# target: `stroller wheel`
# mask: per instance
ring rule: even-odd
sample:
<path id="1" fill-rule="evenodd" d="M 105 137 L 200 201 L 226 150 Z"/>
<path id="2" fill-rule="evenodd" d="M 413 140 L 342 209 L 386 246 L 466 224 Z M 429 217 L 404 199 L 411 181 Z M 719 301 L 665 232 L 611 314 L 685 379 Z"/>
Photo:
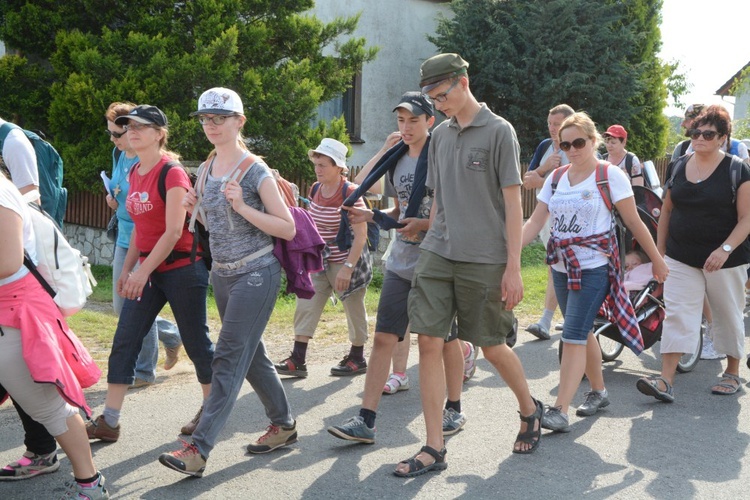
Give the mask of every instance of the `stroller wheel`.
<path id="1" fill-rule="evenodd" d="M 697 349 L 692 353 L 687 353 L 682 355 L 677 365 L 676 370 L 680 373 L 686 373 L 692 371 L 699 361 L 702 350 L 703 342 L 703 326 L 699 330 L 699 341 L 697 345 Z"/>
<path id="2" fill-rule="evenodd" d="M 623 350 L 624 346 L 621 342 L 613 339 L 615 338 L 619 338 L 620 334 L 615 325 L 611 323 L 606 323 L 595 331 L 595 335 L 599 343 L 603 361 L 607 362 L 615 360 Z"/>

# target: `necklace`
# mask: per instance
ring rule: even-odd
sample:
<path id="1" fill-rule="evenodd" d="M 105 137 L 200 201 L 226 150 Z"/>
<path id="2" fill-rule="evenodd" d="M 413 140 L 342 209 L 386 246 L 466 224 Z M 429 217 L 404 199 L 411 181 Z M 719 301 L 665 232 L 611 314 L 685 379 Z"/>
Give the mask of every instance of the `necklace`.
<path id="1" fill-rule="evenodd" d="M 120 187 L 121 183 L 127 179 L 131 168 L 133 163 L 127 166 L 123 165 L 128 159 L 126 158 L 124 162 L 121 170 L 122 174 L 119 178 L 113 190 L 114 197 L 116 198 L 122 191 Z"/>
<path id="2" fill-rule="evenodd" d="M 698 177 L 696 183 L 701 183 L 706 177 L 696 162 L 694 165 L 698 173 Z"/>

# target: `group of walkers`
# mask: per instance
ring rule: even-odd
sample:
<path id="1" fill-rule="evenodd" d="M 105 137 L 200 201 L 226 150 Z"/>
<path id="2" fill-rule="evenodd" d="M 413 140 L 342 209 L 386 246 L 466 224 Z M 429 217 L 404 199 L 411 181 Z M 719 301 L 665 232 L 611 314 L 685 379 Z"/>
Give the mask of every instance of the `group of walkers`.
<path id="1" fill-rule="evenodd" d="M 157 457 L 166 468 L 201 478 L 246 378 L 259 398 L 270 422 L 265 432 L 246 447 L 249 453 L 264 454 L 297 441 L 297 422 L 279 376 L 307 377 L 306 352 L 328 299 L 343 301 L 351 347 L 341 362 L 331 368 L 331 375 L 365 374 L 361 409 L 327 430 L 336 439 L 374 444 L 380 396 L 410 388 L 405 372 L 409 332 L 418 335 L 419 381 L 425 425 L 425 443 L 413 456 L 398 463 L 393 472 L 402 478 L 447 469 L 446 438 L 467 423 L 461 407 L 462 384 L 476 370 L 475 359 L 480 349 L 510 389 L 518 405 L 520 422 L 512 453 L 530 454 L 540 446 L 543 428 L 558 432 L 570 431 L 569 408 L 585 373 L 591 386 L 576 414 L 589 417 L 610 403 L 603 375 L 599 345 L 591 327 L 602 303 L 608 304 L 625 344 L 639 354 L 644 345 L 622 277 L 614 210 L 638 241 L 654 279 L 663 284 L 667 314 L 662 340 L 663 367 L 660 377 L 639 379 L 637 389 L 662 401 L 673 401 L 673 376 L 680 355 L 694 349 L 705 296 L 713 312 L 712 346 L 729 357 L 726 370 L 711 392 L 732 395 L 740 389 L 739 362 L 745 354 L 742 320 L 750 234 L 750 169 L 721 149 L 730 143 L 731 121 L 721 106 L 703 107 L 689 126 L 690 150 L 677 158 L 668 183 L 656 242 L 637 214 L 632 186 L 644 184 L 641 161 L 625 150 L 627 130 L 612 124 L 602 138 L 590 116 L 561 104 L 549 110 L 549 138 L 536 149 L 530 170 L 521 178 L 518 141 L 513 126 L 473 96 L 467 72 L 469 64 L 457 54 L 447 53 L 428 58 L 420 67 L 420 91 L 405 93 L 393 109 L 399 126 L 352 184 L 347 179 L 347 146 L 328 137 L 308 153 L 317 179 L 309 194 L 309 215 L 322 242 L 321 269 L 314 269 L 305 293 L 298 293 L 292 354 L 276 365 L 270 360 L 262 336 L 276 301 L 282 270 L 275 243 L 310 236 L 297 211 L 283 200 L 273 170 L 247 148 L 242 132 L 246 119 L 240 95 L 220 86 L 203 92 L 194 113 L 213 148 L 193 185 L 175 153 L 167 149 L 168 119 L 158 107 L 115 102 L 106 111 L 107 131 L 115 147 L 107 203 L 115 210 L 119 228 L 113 270 L 114 306 L 119 318 L 108 363 L 106 400 L 101 414 L 84 426 L 78 409 L 91 416 L 68 358 L 52 365 L 67 389 L 36 383 L 39 374 L 20 342 L 55 324 L 55 336 L 75 339 L 52 301 L 22 264 L 24 251 L 33 259 L 33 233 L 20 193 L 6 178 L 0 178 L 0 230 L 13 237 L 1 241 L 0 291 L 2 336 L 0 383 L 13 397 L 27 433 L 25 457 L 2 470 L 0 476 L 21 479 L 58 469 L 53 435 L 71 460 L 75 477 L 68 490 L 76 498 L 108 498 L 104 480 L 93 464 L 88 439 L 116 443 L 122 430 L 121 413 L 128 389 L 153 383 L 159 338 L 167 347 L 165 370 L 175 365 L 182 345 L 195 368 L 203 402 L 195 417 L 180 430 L 190 437 L 181 448 Z M 562 358 L 556 402 L 547 406 L 531 395 L 520 358 L 507 345 L 516 325 L 512 309 L 522 300 L 521 249 L 541 235 L 550 267 L 544 314 L 527 329 L 540 339 L 548 339 L 556 306 L 562 311 Z M 396 230 L 386 261 L 372 350 L 367 361 L 363 350 L 368 337 L 364 297 L 373 272 L 367 224 Z M 222 324 L 215 346 L 209 335 L 205 301 L 210 280 Z M 367 191 L 393 197 L 394 205 L 386 210 L 369 209 L 361 198 Z M 196 221 L 210 231 L 211 267 L 191 230 Z M 524 225 L 521 186 L 537 190 L 537 207 Z M 176 326 L 157 316 L 167 302 L 173 311 Z M 32 314 L 24 298 L 32 295 L 41 313 Z M 608 147 L 608 161 L 597 155 L 603 139 Z M 449 118 L 432 130 L 437 110 Z"/>

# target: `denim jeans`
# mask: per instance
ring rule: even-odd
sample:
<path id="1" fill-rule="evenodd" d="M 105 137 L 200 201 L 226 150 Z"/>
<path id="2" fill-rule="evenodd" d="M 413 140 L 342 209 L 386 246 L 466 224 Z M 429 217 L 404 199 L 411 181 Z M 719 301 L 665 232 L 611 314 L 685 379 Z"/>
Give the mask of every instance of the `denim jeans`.
<path id="1" fill-rule="evenodd" d="M 208 384 L 211 380 L 211 364 L 214 348 L 209 336 L 206 314 L 206 299 L 208 283 L 208 272 L 202 260 L 188 265 L 165 272 L 153 272 L 143 290 L 140 301 L 124 299 L 109 359 L 108 383 L 131 385 L 134 381 L 136 361 L 141 350 L 144 339 L 151 329 L 164 305 L 169 303 L 176 320 L 187 355 L 194 364 L 199 383 Z"/>
<path id="2" fill-rule="evenodd" d="M 158 341 L 162 342 L 166 348 L 178 347 L 182 342 L 177 327 L 170 321 L 158 316 L 145 338 L 136 363 L 136 377 L 153 383 L 156 376 L 156 367 L 158 360 Z M 119 317 L 125 299 L 118 294 L 116 288 L 116 283 L 122 271 L 127 250 L 128 249 L 116 246 L 113 261 L 113 307 L 115 312 Z"/>
<path id="3" fill-rule="evenodd" d="M 589 334 L 593 327 L 594 320 L 610 288 L 608 272 L 608 266 L 604 265 L 593 269 L 582 269 L 581 290 L 568 290 L 567 285 L 567 274 L 552 269 L 553 280 L 556 296 L 564 319 L 562 341 L 567 343 L 585 345 Z"/>
<path id="4" fill-rule="evenodd" d="M 262 336 L 273 309 L 280 285 L 280 265 L 276 262 L 265 268 L 232 277 L 222 277 L 212 274 L 211 279 L 217 306 L 222 320 L 222 327 L 217 343 L 212 366 L 213 372 L 211 391 L 204 403 L 203 413 L 193 436 L 193 441 L 203 456 L 208 457 L 235 404 L 244 379 L 248 381 L 259 398 L 271 423 L 278 426 L 292 426 L 294 421 L 283 386 L 263 343 Z"/>

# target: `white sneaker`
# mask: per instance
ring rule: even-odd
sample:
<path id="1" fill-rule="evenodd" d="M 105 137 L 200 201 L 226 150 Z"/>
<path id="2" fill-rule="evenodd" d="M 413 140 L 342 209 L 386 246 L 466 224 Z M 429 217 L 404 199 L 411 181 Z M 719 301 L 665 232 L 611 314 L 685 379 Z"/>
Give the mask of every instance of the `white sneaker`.
<path id="1" fill-rule="evenodd" d="M 391 373 L 383 389 L 383 394 L 394 394 L 400 391 L 404 391 L 410 389 L 409 379 L 407 375 L 402 376 L 395 373 Z"/>
<path id="2" fill-rule="evenodd" d="M 703 345 L 700 357 L 700 359 L 705 360 L 716 360 L 725 359 L 726 355 L 718 353 L 715 349 L 712 340 L 708 335 L 703 335 Z"/>

